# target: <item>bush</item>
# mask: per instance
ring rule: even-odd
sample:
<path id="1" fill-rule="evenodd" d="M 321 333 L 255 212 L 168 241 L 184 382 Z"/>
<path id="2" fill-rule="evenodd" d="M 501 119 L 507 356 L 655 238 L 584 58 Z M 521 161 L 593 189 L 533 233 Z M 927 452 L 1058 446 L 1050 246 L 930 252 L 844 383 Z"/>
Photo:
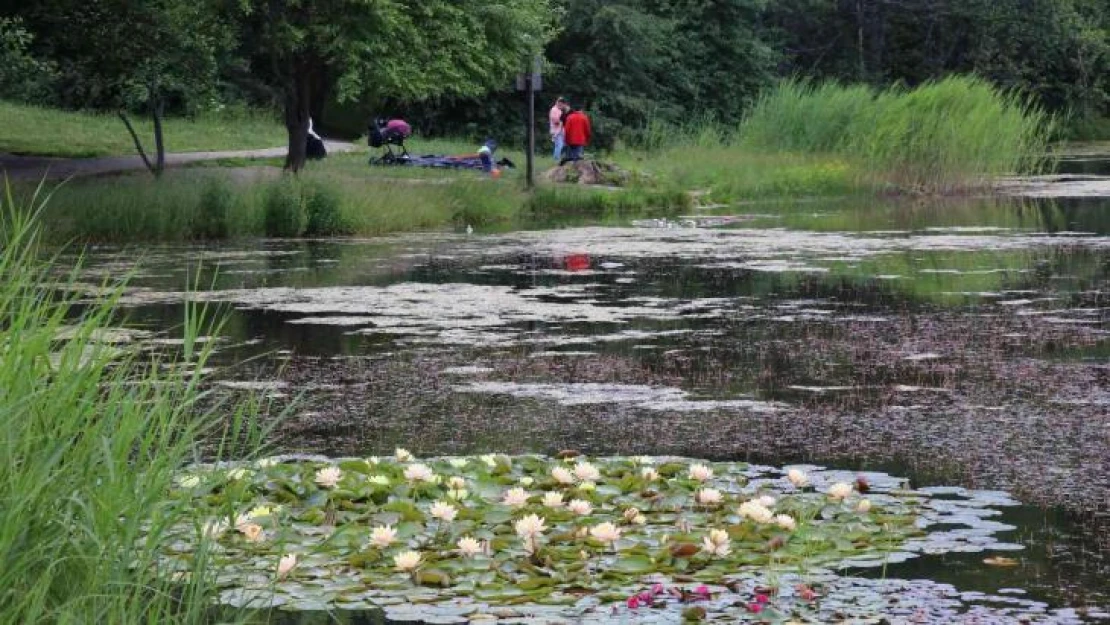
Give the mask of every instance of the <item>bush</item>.
<path id="1" fill-rule="evenodd" d="M 27 103 L 44 104 L 53 100 L 53 91 L 57 78 L 57 70 L 53 64 L 35 58 L 28 52 L 34 36 L 26 30 L 19 18 L 0 17 L 0 92 L 4 98 Z"/>
<path id="2" fill-rule="evenodd" d="M 309 236 L 324 236 L 350 234 L 353 230 L 341 212 L 341 198 L 338 192 L 329 186 L 317 183 L 306 186 L 305 209 L 306 219 L 305 234 Z"/>
<path id="3" fill-rule="evenodd" d="M 264 204 L 264 231 L 266 236 L 277 237 L 296 237 L 301 235 L 305 224 L 305 200 L 303 190 L 299 182 L 291 178 L 286 178 L 269 187 Z"/>
<path id="4" fill-rule="evenodd" d="M 193 224 L 192 233 L 195 238 L 216 239 L 228 237 L 230 232 L 229 221 L 233 208 L 234 200 L 234 192 L 230 185 L 222 180 L 210 180 L 201 192 L 196 219 Z"/>

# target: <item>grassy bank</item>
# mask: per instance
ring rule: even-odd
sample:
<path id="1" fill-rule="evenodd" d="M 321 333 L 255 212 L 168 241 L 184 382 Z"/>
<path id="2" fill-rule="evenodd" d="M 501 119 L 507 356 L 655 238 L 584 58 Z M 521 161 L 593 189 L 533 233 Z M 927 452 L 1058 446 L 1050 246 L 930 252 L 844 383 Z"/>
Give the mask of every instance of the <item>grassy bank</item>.
<path id="1" fill-rule="evenodd" d="M 200 374 L 208 355 L 193 339 L 210 323 L 194 309 L 184 324 L 184 358 L 158 358 L 120 341 L 108 342 L 118 313 L 111 297 L 94 304 L 77 306 L 76 296 L 43 297 L 59 284 L 54 269 L 38 260 L 35 224 L 15 214 L 11 201 L 0 198 L 2 248 L 0 264 L 0 396 L 0 503 L 0 623 L 201 623 L 212 588 L 202 551 L 196 553 L 190 570 L 175 574 L 161 569 L 155 556 L 168 545 L 167 528 L 184 517 L 182 507 L 166 504 L 176 470 L 194 458 L 194 444 L 203 437 L 238 441 L 246 431 L 246 407 L 201 408 Z"/>
<path id="2" fill-rule="evenodd" d="M 9 102 L 0 100 L 0 148 L 0 152 L 49 156 L 84 157 L 135 154 L 134 144 L 121 120 L 116 115 L 66 111 Z M 211 114 L 192 119 L 170 118 L 164 122 L 166 149 L 172 152 L 257 149 L 283 146 L 287 141 L 285 128 L 273 116 L 251 112 Z M 139 136 L 148 144 L 148 151 L 153 149 L 153 125 L 147 117 L 132 116 L 131 120 Z"/>

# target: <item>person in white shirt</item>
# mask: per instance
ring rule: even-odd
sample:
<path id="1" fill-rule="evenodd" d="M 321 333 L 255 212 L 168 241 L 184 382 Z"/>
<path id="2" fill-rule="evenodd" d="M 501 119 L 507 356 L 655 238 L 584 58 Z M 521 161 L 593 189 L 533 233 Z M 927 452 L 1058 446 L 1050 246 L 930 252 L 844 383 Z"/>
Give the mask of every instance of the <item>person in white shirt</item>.
<path id="1" fill-rule="evenodd" d="M 549 112 L 550 133 L 554 145 L 553 156 L 554 160 L 561 161 L 565 140 L 562 118 L 569 107 L 567 100 L 563 97 L 558 97 Z"/>

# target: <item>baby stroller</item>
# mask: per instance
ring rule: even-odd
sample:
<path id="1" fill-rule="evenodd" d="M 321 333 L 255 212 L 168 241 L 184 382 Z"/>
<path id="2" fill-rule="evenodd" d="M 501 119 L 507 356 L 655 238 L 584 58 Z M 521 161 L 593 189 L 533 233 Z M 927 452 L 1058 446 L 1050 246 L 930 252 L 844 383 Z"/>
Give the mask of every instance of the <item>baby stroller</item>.
<path id="1" fill-rule="evenodd" d="M 407 163 L 410 157 L 404 143 L 406 138 L 412 135 L 411 126 L 405 121 L 398 119 L 388 120 L 383 117 L 379 117 L 370 124 L 368 135 L 368 143 L 370 147 L 383 149 L 382 153 L 377 156 L 370 156 L 369 165 L 390 165 Z"/>

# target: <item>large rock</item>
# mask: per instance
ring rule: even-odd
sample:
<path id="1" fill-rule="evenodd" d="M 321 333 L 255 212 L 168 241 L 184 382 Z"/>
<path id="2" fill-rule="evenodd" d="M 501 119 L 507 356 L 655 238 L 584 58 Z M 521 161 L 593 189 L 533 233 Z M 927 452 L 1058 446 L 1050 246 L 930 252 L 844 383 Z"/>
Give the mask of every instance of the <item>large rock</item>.
<path id="1" fill-rule="evenodd" d="M 548 170 L 544 175 L 545 179 L 551 182 L 580 184 L 585 185 L 624 186 L 633 178 L 631 173 L 611 163 L 604 163 L 593 160 L 581 160 L 567 163 Z"/>

